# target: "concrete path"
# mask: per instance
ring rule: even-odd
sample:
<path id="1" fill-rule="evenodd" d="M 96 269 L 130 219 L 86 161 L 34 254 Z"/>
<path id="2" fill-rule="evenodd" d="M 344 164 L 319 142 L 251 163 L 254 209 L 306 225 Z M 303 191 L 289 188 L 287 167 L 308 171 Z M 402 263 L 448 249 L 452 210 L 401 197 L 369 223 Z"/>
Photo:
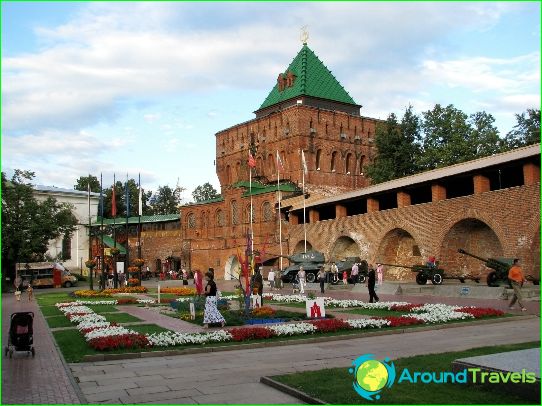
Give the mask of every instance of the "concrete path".
<path id="1" fill-rule="evenodd" d="M 25 292 L 20 302 L 16 301 L 13 294 L 2 294 L 2 356 L 4 356 L 4 349 L 8 342 L 8 336 L 11 313 L 18 312 L 32 311 L 35 315 L 33 326 L 34 330 L 34 347 L 36 351 L 35 359 L 25 353 L 15 353 L 11 359 L 4 357 L 2 361 L 2 389 L 1 404 L 77 404 L 81 403 L 77 393 L 78 389 L 61 358 L 47 325 L 35 301 L 29 302 Z"/>
<path id="2" fill-rule="evenodd" d="M 387 356 L 394 358 L 447 351 L 458 351 L 478 347 L 540 340 L 540 328 L 539 319 L 531 317 L 522 320 L 489 324 L 482 327 L 469 325 L 437 330 L 352 339 L 347 341 L 294 345 L 155 358 L 107 361 L 69 365 L 89 403 L 151 403 L 155 404 L 232 403 L 270 404 L 299 403 L 298 400 L 259 383 L 260 377 L 301 371 L 335 367 L 348 367 L 355 358 L 364 353 L 371 353 L 380 358 Z"/>

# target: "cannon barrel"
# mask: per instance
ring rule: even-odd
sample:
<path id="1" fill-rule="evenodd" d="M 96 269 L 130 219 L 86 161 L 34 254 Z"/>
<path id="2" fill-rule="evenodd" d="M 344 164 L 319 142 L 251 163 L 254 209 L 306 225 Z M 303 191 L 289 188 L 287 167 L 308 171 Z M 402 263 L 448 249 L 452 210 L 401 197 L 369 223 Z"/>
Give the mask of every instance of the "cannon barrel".
<path id="1" fill-rule="evenodd" d="M 459 250 L 458 248 L 458 252 L 465 255 L 470 256 L 479 260 L 483 262 L 489 262 L 489 260 L 488 258 L 484 258 L 468 252 L 460 248 Z"/>
<path id="2" fill-rule="evenodd" d="M 497 270 L 508 271 L 509 267 L 510 269 L 510 264 L 494 258 L 484 258 L 468 252 L 462 249 L 458 249 L 458 252 L 465 255 L 472 257 L 481 261 L 484 262 L 487 267 Z"/>
<path id="3" fill-rule="evenodd" d="M 419 271 L 425 269 L 433 269 L 425 265 L 411 265 L 393 264 L 383 263 L 379 262 L 381 265 L 395 267 L 400 267 L 410 269 L 414 271 Z"/>

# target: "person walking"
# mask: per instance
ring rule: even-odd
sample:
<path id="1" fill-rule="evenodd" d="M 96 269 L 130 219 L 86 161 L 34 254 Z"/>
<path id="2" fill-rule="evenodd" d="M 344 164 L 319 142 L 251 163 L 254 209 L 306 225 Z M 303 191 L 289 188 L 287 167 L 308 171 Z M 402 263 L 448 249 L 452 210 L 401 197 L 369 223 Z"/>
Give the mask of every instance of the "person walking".
<path id="1" fill-rule="evenodd" d="M 342 275 L 343 284 L 346 285 L 348 284 L 347 277 L 348 279 L 347 271 L 345 270 Z"/>
<path id="2" fill-rule="evenodd" d="M 304 270 L 303 266 L 300 266 L 297 276 L 299 281 L 299 284 L 300 294 L 304 294 L 304 287 L 306 283 L 306 274 Z"/>
<path id="3" fill-rule="evenodd" d="M 220 323 L 222 327 L 225 325 L 225 319 L 220 313 L 217 307 L 217 288 L 216 284 L 214 280 L 214 275 L 209 272 L 206 273 L 207 283 L 205 290 L 206 299 L 204 312 L 203 327 L 208 328 L 210 323 Z"/>
<path id="4" fill-rule="evenodd" d="M 320 284 L 320 289 L 322 294 L 324 294 L 325 280 L 325 273 L 323 265 L 319 270 L 317 277 Z"/>
<path id="5" fill-rule="evenodd" d="M 375 284 L 376 280 L 375 269 L 374 270 L 372 263 L 370 266 L 369 264 L 368 281 L 367 283 L 369 295 L 369 303 L 373 303 L 373 299 L 375 303 L 379 301 L 379 299 L 375 291 Z"/>
<path id="6" fill-rule="evenodd" d="M 523 304 L 523 299 L 521 291 L 524 282 L 526 282 L 522 269 L 519 264 L 520 259 L 516 258 L 513 262 L 513 266 L 509 269 L 508 278 L 512 285 L 514 292 L 512 299 L 509 305 L 510 310 L 514 309 L 514 306 L 517 301 L 521 307 L 521 311 L 527 311 Z"/>
<path id="7" fill-rule="evenodd" d="M 268 279 L 270 286 L 270 290 L 274 291 L 275 289 L 275 273 L 273 269 L 271 269 L 268 274 Z"/>
<path id="8" fill-rule="evenodd" d="M 253 293 L 258 294 L 260 297 L 260 305 L 263 306 L 263 278 L 262 276 L 259 268 L 255 269 L 255 273 L 252 278 L 252 285 Z"/>
<path id="9" fill-rule="evenodd" d="M 354 286 L 355 286 L 358 280 L 359 268 L 357 263 L 354 263 L 351 270 L 351 278 L 353 282 Z"/>
<path id="10" fill-rule="evenodd" d="M 378 285 L 382 285 L 383 281 L 383 265 L 379 263 L 377 265 L 376 274 L 377 272 Z"/>

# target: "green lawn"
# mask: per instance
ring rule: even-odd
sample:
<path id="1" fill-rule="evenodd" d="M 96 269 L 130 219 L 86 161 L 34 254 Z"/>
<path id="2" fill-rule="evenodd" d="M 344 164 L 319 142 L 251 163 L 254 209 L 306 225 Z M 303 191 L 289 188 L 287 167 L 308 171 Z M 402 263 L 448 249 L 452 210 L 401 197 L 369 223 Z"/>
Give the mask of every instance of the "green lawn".
<path id="1" fill-rule="evenodd" d="M 48 323 L 49 328 L 70 327 L 76 328 L 74 327 L 76 326 L 72 323 L 70 321 L 65 315 L 57 315 L 59 316 L 54 316 L 46 317 L 47 325 Z"/>
<path id="2" fill-rule="evenodd" d="M 396 382 L 392 387 L 382 391 L 380 403 L 385 404 L 526 404 L 532 403 L 520 397 L 508 393 L 497 384 L 489 390 L 477 386 L 454 384 L 400 384 Z M 362 398 L 352 389 L 353 377 L 348 371 L 349 367 L 341 368 L 327 369 L 277 376 L 272 377 L 278 381 L 331 404 L 364 404 L 375 403 Z M 402 371 L 405 367 L 412 371 L 451 371 L 451 364 L 455 359 L 501 352 L 541 347 L 539 341 L 520 344 L 496 346 L 479 348 L 458 352 L 450 352 L 439 354 L 424 355 L 394 360 L 396 371 Z"/>
<path id="3" fill-rule="evenodd" d="M 111 313 L 105 314 L 103 315 L 107 318 L 105 319 L 110 322 L 121 323 L 136 322 L 141 321 L 141 319 L 126 313 L 116 312 L 118 313 Z"/>
<path id="4" fill-rule="evenodd" d="M 328 307 L 327 309 L 331 311 L 333 310 L 337 311 L 341 311 L 342 313 L 357 314 L 380 317 L 394 316 L 398 316 L 403 315 L 409 313 L 406 311 L 395 311 L 384 309 L 368 309 L 362 308 L 350 309 L 350 310 L 338 308 Z"/>
<path id="5" fill-rule="evenodd" d="M 41 310 L 44 316 L 44 317 L 55 316 L 60 316 L 60 315 L 64 316 L 64 314 L 55 306 L 41 306 Z"/>

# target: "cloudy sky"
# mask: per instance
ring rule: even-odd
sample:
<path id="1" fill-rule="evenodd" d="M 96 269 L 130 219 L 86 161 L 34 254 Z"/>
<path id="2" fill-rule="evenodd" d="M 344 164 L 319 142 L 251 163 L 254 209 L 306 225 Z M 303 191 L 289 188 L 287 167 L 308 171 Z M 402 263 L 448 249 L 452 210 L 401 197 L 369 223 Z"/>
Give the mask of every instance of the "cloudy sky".
<path id="1" fill-rule="evenodd" d="M 502 136 L 515 125 L 515 114 L 540 105 L 540 4 L 536 2 L 399 2 L 318 2 L 212 3 L 154 2 L 102 2 L 18 3 L 2 2 L 2 170 L 10 176 L 15 168 L 35 171 L 35 183 L 72 188 L 79 175 L 104 173 L 104 184 L 111 184 L 114 172 L 120 177 L 141 175 L 143 188 L 154 190 L 160 185 L 185 186 L 189 191 L 208 181 L 219 188 L 214 166 L 216 132 L 250 119 L 274 85 L 278 73 L 284 71 L 300 49 L 300 27 L 308 25 L 310 46 L 357 102 L 365 116 L 385 119 L 391 111 L 401 115 L 410 103 L 418 114 L 432 108 L 435 103 L 453 104 L 468 114 L 484 110 L 494 115 Z"/>

